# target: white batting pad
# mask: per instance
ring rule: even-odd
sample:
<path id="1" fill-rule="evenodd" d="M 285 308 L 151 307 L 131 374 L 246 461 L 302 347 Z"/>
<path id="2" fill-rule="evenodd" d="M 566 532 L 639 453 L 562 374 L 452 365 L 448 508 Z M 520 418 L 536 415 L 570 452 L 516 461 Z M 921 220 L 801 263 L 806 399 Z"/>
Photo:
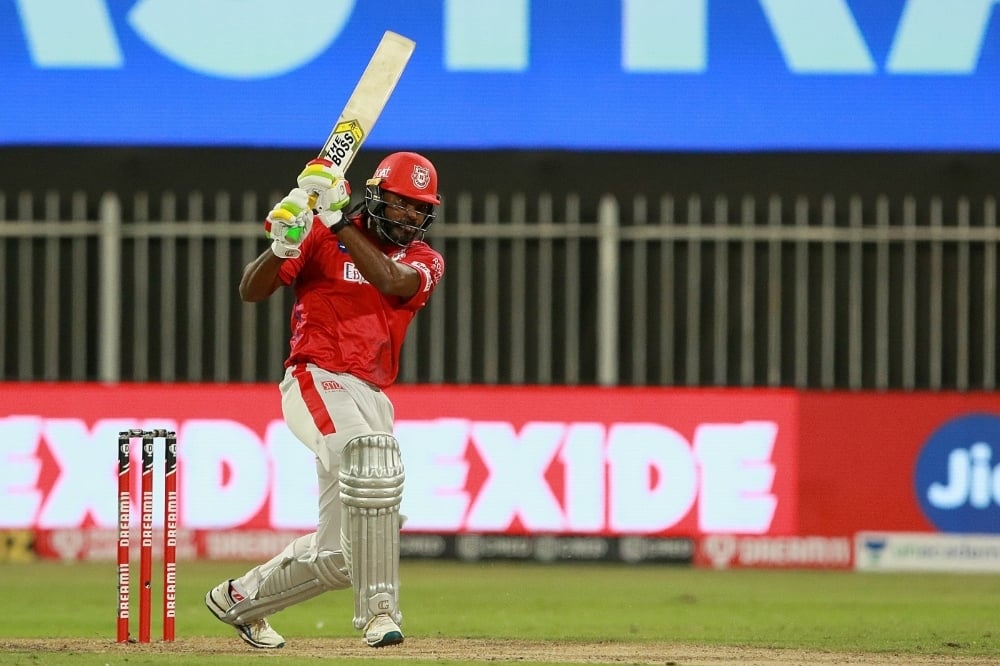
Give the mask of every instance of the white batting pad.
<path id="1" fill-rule="evenodd" d="M 232 624 L 246 624 L 331 590 L 345 589 L 351 586 L 342 553 L 327 551 L 313 553 L 314 535 L 306 535 L 295 540 L 276 557 L 251 572 L 251 581 L 254 577 L 259 581 L 255 592 L 251 591 L 248 597 L 235 604 L 225 613 Z"/>
<path id="2" fill-rule="evenodd" d="M 354 626 L 361 631 L 373 615 L 389 614 L 398 625 L 402 619 L 399 604 L 399 536 L 400 524 L 399 509 L 402 498 L 404 474 L 398 443 L 395 438 L 388 434 L 374 433 L 356 437 L 348 442 L 343 451 L 339 477 L 343 510 L 341 545 L 354 588 L 355 598 Z"/>

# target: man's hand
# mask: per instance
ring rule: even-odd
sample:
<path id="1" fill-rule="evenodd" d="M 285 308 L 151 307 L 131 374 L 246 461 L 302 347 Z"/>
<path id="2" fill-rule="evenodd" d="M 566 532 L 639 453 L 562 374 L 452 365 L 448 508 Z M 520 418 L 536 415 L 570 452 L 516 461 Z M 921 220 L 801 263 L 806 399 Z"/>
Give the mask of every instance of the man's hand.
<path id="1" fill-rule="evenodd" d="M 350 187 L 341 169 L 329 160 L 318 158 L 309 162 L 298 177 L 298 186 L 310 194 L 309 203 L 325 226 L 336 231 L 343 227 L 345 223 L 342 211 L 350 202 Z"/>
<path id="2" fill-rule="evenodd" d="M 308 162 L 297 178 L 298 186 L 311 195 L 316 195 L 334 186 L 337 182 L 344 180 L 344 173 L 339 166 L 335 165 L 328 159 L 318 158 Z"/>
<path id="3" fill-rule="evenodd" d="M 272 240 L 271 251 L 280 258 L 291 258 L 299 256 L 301 252 L 300 246 L 311 228 L 313 213 L 309 205 L 309 196 L 305 190 L 300 188 L 294 188 L 279 202 L 273 208 L 266 218 L 264 227 L 267 238 Z"/>

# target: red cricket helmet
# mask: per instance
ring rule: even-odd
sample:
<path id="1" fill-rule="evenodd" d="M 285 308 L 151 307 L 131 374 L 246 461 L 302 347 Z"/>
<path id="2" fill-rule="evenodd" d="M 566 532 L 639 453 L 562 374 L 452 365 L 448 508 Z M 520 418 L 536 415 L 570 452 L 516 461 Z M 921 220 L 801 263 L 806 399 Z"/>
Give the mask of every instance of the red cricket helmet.
<path id="1" fill-rule="evenodd" d="M 375 222 L 375 229 L 382 239 L 404 248 L 415 240 L 421 240 L 435 217 L 435 206 L 440 204 L 437 172 L 432 163 L 422 155 L 412 152 L 396 152 L 385 157 L 377 167 L 372 177 L 366 182 L 365 199 L 366 208 L 370 216 Z M 423 217 L 419 224 L 410 224 L 400 219 L 389 219 L 386 213 L 388 204 L 383 197 L 383 192 L 389 192 L 414 202 L 425 204 L 427 210 L 421 211 Z"/>
<path id="2" fill-rule="evenodd" d="M 438 179 L 436 170 L 432 163 L 422 155 L 412 152 L 396 152 L 385 157 L 376 169 L 369 183 L 373 180 L 379 181 L 376 185 L 382 189 L 410 199 L 434 205 L 440 205 L 440 198 L 438 194 Z"/>

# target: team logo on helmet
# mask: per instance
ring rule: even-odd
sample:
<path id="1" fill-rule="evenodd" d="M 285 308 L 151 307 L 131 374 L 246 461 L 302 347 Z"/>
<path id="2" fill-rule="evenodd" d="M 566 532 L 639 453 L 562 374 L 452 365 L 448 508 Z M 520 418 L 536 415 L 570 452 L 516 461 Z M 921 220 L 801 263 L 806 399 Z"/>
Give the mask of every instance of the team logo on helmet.
<path id="1" fill-rule="evenodd" d="M 411 176 L 411 180 L 414 186 L 419 189 L 426 189 L 430 183 L 430 173 L 428 168 L 420 165 L 414 165 Z"/>

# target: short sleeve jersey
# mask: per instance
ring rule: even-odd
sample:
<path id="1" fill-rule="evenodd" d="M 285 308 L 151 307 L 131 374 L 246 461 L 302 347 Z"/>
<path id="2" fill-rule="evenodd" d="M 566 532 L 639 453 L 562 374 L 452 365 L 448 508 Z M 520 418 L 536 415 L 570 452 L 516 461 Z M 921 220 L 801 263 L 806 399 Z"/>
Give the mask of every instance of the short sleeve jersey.
<path id="1" fill-rule="evenodd" d="M 281 282 L 293 288 L 295 300 L 291 315 L 290 353 L 285 365 L 311 363 L 329 371 L 349 373 L 381 388 L 391 386 L 398 374 L 401 348 L 409 325 L 416 313 L 424 306 L 444 274 L 443 257 L 426 243 L 417 240 L 404 249 L 390 245 L 379 247 L 389 257 L 416 270 L 420 279 L 420 285 L 415 295 L 408 299 L 383 294 L 363 278 L 347 250 L 336 237 L 317 222 L 302 244 L 300 257 L 284 260 L 279 273 Z"/>

